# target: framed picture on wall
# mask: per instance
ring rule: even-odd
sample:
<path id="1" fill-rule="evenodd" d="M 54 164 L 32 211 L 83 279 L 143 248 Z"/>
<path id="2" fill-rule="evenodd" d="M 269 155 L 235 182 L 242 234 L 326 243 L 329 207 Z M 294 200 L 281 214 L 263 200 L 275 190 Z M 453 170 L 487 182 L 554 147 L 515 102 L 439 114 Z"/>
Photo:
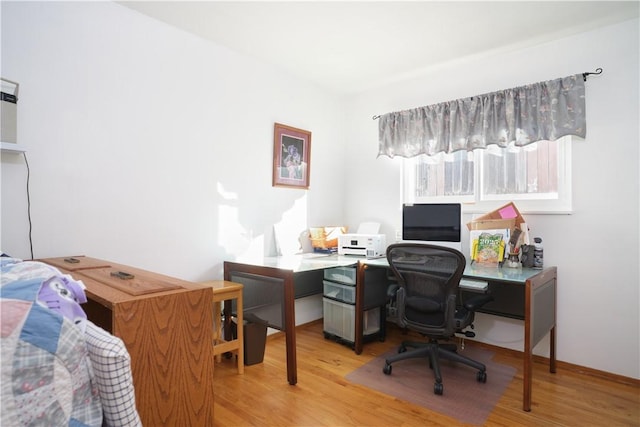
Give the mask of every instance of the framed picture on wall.
<path id="1" fill-rule="evenodd" d="M 273 176 L 272 185 L 278 187 L 290 187 L 308 189 L 309 187 L 311 140 L 311 132 L 278 123 L 274 124 L 274 145 L 273 168 Z"/>

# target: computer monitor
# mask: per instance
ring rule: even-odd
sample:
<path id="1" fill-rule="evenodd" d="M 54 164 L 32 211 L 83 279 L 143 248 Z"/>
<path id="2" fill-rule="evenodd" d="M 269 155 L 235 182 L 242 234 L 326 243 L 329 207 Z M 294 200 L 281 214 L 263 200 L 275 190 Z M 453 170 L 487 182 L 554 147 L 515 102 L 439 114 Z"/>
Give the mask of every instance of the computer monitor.
<path id="1" fill-rule="evenodd" d="M 426 204 L 403 204 L 402 232 L 402 241 L 415 241 L 451 247 L 461 250 L 461 228 L 462 224 L 461 205 L 458 203 L 430 203 Z"/>

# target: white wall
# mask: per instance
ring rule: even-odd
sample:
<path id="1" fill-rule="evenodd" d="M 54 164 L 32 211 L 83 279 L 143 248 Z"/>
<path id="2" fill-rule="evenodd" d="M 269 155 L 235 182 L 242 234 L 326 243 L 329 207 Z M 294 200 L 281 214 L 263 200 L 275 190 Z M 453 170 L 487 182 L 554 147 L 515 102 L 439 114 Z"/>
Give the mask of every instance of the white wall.
<path id="1" fill-rule="evenodd" d="M 590 77 L 586 83 L 587 121 L 587 138 L 573 143 L 573 215 L 524 215 L 533 233 L 544 238 L 545 264 L 558 266 L 559 282 L 558 292 L 557 355 L 559 360 L 640 379 L 639 270 L 639 114 L 639 68 L 638 21 L 634 20 L 527 49 L 469 58 L 431 70 L 410 80 L 396 83 L 355 96 L 349 109 L 350 141 L 347 157 L 353 160 L 345 200 L 348 226 L 370 219 L 380 220 L 390 242 L 395 239 L 395 231 L 400 225 L 400 159 L 377 158 L 377 123 L 371 119 L 373 115 L 417 107 L 602 68 L 604 74 Z M 480 315 L 475 329 L 479 340 L 522 350 L 522 322 Z M 548 340 L 539 344 L 534 352 L 548 356 Z M 468 234 L 463 245 L 467 248 Z"/>
<path id="2" fill-rule="evenodd" d="M 2 3 L 2 76 L 20 83 L 18 110 L 18 141 L 26 147 L 31 174 L 30 188 L 34 254 L 35 258 L 84 254 L 149 269 L 189 280 L 222 278 L 222 262 L 248 251 L 274 255 L 273 224 L 291 216 L 301 226 L 339 223 L 344 218 L 341 204 L 327 201 L 342 200 L 341 177 L 334 171 L 342 169 L 344 103 L 340 97 L 253 60 L 149 18 L 113 2 Z M 21 156 L 2 154 L 2 250 L 17 257 L 30 258 L 26 192 L 26 167 Z M 274 121 L 312 131 L 311 190 L 272 188 L 273 129 Z"/>

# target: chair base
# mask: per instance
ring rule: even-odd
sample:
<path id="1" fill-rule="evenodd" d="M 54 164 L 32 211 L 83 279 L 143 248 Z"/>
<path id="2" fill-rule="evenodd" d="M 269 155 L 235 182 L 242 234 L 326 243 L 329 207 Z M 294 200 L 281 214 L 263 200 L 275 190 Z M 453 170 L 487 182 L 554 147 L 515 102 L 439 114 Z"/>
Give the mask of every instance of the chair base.
<path id="1" fill-rule="evenodd" d="M 388 357 L 383 368 L 383 373 L 390 375 L 392 370 L 392 364 L 398 361 L 415 358 L 428 358 L 430 367 L 433 371 L 435 379 L 434 388 L 434 393 L 438 395 L 443 395 L 443 388 L 442 379 L 439 362 L 440 359 L 450 360 L 464 364 L 478 370 L 476 377 L 477 381 L 485 383 L 487 378 L 485 365 L 479 362 L 457 353 L 457 348 L 455 344 L 442 344 L 435 340 L 427 342 L 420 342 L 406 341 L 401 343 L 398 354 Z M 414 348 L 414 350 L 406 351 L 407 347 Z"/>

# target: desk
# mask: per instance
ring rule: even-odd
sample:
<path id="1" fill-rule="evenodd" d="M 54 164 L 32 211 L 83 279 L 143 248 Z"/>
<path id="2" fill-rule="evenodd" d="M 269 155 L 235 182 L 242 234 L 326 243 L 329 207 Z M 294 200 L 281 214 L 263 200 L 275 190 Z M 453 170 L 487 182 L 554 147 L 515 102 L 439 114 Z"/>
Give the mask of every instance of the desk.
<path id="1" fill-rule="evenodd" d="M 236 262 L 224 261 L 224 280 L 243 284 L 245 290 L 257 292 L 256 298 L 251 298 L 248 291 L 244 295 L 245 310 L 250 310 L 263 319 L 269 319 L 269 327 L 284 331 L 286 340 L 287 375 L 288 383 L 294 386 L 297 382 L 297 367 L 295 329 L 295 298 L 322 292 L 322 271 L 326 268 L 352 266 L 357 263 L 358 258 L 334 255 L 322 255 L 316 256 L 296 255 L 287 257 L 273 257 L 246 259 Z M 296 279 L 309 279 L 307 283 L 303 283 L 296 289 Z M 317 289 L 312 286 L 314 281 L 318 282 Z M 321 273 L 317 278 L 314 273 Z"/>
<path id="2" fill-rule="evenodd" d="M 550 332 L 550 372 L 555 373 L 556 369 L 556 356 L 555 352 L 556 340 L 556 317 L 557 267 L 549 267 L 542 270 L 526 268 L 500 268 L 480 266 L 476 264 L 467 264 L 462 277 L 485 280 L 489 283 L 489 291 L 495 295 L 496 301 L 488 304 L 479 311 L 491 314 L 524 320 L 524 360 L 523 411 L 531 411 L 533 348 Z M 355 350 L 357 354 L 361 354 L 363 345 L 362 312 L 358 305 L 358 292 L 364 282 L 364 273 L 366 269 L 372 267 L 385 268 L 389 267 L 387 260 L 382 258 L 373 260 L 358 260 L 356 297 Z M 508 301 L 501 301 L 502 295 L 506 293 L 510 295 L 523 296 L 519 301 L 521 307 L 508 307 Z"/>
<path id="3" fill-rule="evenodd" d="M 363 315 L 365 272 L 367 268 L 388 268 L 387 258 L 367 259 L 361 257 L 332 255 L 313 258 L 306 258 L 302 256 L 265 258 L 224 263 L 224 279 L 245 284 L 247 290 L 247 284 L 253 281 L 252 286 L 265 286 L 269 283 L 276 286 L 272 289 L 283 291 L 278 297 L 282 302 L 283 323 L 278 327 L 286 333 L 287 375 L 290 384 L 295 385 L 297 381 L 297 372 L 295 333 L 295 304 L 296 290 L 294 284 L 294 278 L 302 274 L 316 271 L 320 272 L 327 268 L 357 265 L 355 320 L 355 340 L 354 349 L 357 354 L 362 353 L 363 341 Z M 507 313 L 498 306 L 493 308 L 488 304 L 481 312 L 524 320 L 524 369 L 523 410 L 531 411 L 533 348 L 550 332 L 550 372 L 556 372 L 556 303 L 557 271 L 556 267 L 549 267 L 542 270 L 481 267 L 477 265 L 467 265 L 463 277 L 487 280 L 489 284 L 489 289 L 515 291 L 519 295 L 523 295 L 522 309 Z"/>

